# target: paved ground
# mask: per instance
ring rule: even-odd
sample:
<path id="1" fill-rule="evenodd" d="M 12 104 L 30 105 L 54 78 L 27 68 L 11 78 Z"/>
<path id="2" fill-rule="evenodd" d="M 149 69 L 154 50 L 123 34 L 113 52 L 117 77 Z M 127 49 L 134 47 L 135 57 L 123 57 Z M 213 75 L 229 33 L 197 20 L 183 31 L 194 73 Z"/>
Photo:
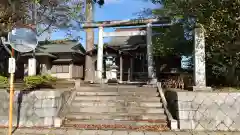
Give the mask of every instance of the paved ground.
<path id="1" fill-rule="evenodd" d="M 20 129 L 15 131 L 13 135 L 240 135 L 240 132 L 200 132 L 182 131 L 177 131 L 159 132 L 145 132 L 127 131 L 121 131 L 105 130 L 107 131 L 101 130 L 85 130 L 67 129 L 39 129 L 35 128 L 37 129 Z M 0 129 L 0 135 L 6 135 L 7 133 L 7 129 Z"/>

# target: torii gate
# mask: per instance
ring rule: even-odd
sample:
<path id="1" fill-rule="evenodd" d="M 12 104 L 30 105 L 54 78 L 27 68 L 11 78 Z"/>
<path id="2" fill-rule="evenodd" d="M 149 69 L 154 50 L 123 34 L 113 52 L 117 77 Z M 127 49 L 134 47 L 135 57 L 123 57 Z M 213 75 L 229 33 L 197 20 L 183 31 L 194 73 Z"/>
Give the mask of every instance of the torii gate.
<path id="1" fill-rule="evenodd" d="M 150 80 L 150 83 L 156 83 L 157 79 L 156 78 L 156 74 L 153 67 L 153 58 L 152 37 L 152 24 L 168 25 L 172 23 L 171 22 L 170 19 L 165 17 L 166 18 L 152 19 L 137 19 L 133 20 L 111 21 L 105 21 L 82 25 L 84 29 L 91 28 L 98 28 L 99 30 L 98 40 L 97 61 L 97 79 L 102 80 L 103 64 L 103 41 L 104 37 L 125 36 L 127 36 L 146 35 L 147 39 L 147 50 L 148 76 Z M 194 38 L 194 66 L 194 84 L 195 82 L 194 90 L 200 90 L 209 89 L 209 87 L 206 87 L 205 56 L 205 43 L 204 30 L 200 27 L 196 28 L 195 27 Z M 132 31 L 128 31 L 108 32 L 104 32 L 104 27 L 110 27 L 131 26 L 141 26 L 146 26 L 146 30 Z"/>

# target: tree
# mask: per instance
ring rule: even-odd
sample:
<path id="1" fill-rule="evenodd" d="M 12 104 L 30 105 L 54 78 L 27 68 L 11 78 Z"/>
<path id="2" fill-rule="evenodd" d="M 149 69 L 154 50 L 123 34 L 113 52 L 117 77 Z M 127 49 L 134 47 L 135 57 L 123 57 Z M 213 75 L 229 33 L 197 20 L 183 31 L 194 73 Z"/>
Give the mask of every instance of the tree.
<path id="1" fill-rule="evenodd" d="M 175 21 L 181 21 L 186 26 L 188 25 L 190 29 L 189 30 L 190 35 L 195 25 L 200 24 L 205 28 L 206 42 L 207 70 L 209 70 L 208 75 L 211 74 L 210 78 L 211 77 L 217 78 L 224 77 L 227 84 L 237 85 L 237 70 L 240 66 L 240 51 L 238 45 L 240 45 L 239 41 L 240 37 L 240 27 L 239 23 L 240 13 L 240 0 L 207 0 L 209 1 L 203 0 L 153 0 L 155 3 L 162 4 L 163 8 L 158 9 L 154 11 L 155 15 L 160 16 L 167 16 L 171 17 Z"/>
<path id="2" fill-rule="evenodd" d="M 74 29 L 79 30 L 79 24 L 83 19 L 83 14 L 82 9 L 84 4 L 84 0 L 1 0 L 0 5 L 0 28 L 3 33 L 1 34 L 8 32 L 15 25 L 19 23 L 30 24 L 34 23 L 33 20 L 34 20 L 38 27 L 38 35 L 40 35 L 44 32 L 50 29 L 52 30 L 57 29 L 65 29 L 72 30 Z M 36 15 L 34 17 L 34 10 Z"/>
<path id="3" fill-rule="evenodd" d="M 101 6 L 104 5 L 104 0 L 86 0 L 86 9 L 85 7 L 86 20 L 87 22 L 85 23 L 91 23 L 93 21 L 94 13 L 93 14 L 94 10 L 94 4 L 96 3 Z M 93 79 L 94 73 L 92 68 L 94 66 L 92 65 L 93 61 L 91 56 L 86 55 L 85 64 L 85 81 L 93 81 Z M 94 47 L 94 33 L 93 29 L 86 29 L 86 50 L 87 52 L 92 50 Z"/>
<path id="4" fill-rule="evenodd" d="M 153 29 L 155 32 L 160 33 L 160 34 L 153 37 L 153 39 L 154 51 L 155 55 L 165 56 L 174 55 L 180 56 L 184 55 L 187 56 L 191 55 L 193 47 L 193 43 L 191 39 L 187 39 L 184 33 L 184 27 L 182 23 L 177 23 L 167 27 L 158 27 Z"/>
<path id="5" fill-rule="evenodd" d="M 32 27 L 36 28 L 35 24 L 37 24 L 37 33 L 39 36 L 46 31 L 53 31 L 59 29 L 63 29 L 67 30 L 67 34 L 71 36 L 73 30 L 77 31 L 80 30 L 80 24 L 84 19 L 84 14 L 82 11 L 84 4 L 84 0 L 0 0 L 0 37 L 7 37 L 7 33 L 16 25 L 28 24 L 26 25 L 33 24 Z M 8 47 L 2 46 L 0 41 L 0 55 L 2 59 L 1 60 L 0 66 L 6 63 L 7 58 L 10 57 L 9 51 Z M 18 59 L 20 55 L 16 51 L 15 56 Z M 5 71 L 1 66 L 0 68 L 0 72 Z M 7 50 L 8 53 L 6 53 L 6 48 Z"/>

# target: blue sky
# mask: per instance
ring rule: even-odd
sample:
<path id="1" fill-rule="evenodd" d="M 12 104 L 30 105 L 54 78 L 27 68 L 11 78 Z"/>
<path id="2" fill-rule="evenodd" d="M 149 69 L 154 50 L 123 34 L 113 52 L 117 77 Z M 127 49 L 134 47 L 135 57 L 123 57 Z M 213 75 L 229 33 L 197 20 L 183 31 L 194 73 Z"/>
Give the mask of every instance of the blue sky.
<path id="1" fill-rule="evenodd" d="M 141 11 L 145 8 L 154 8 L 158 7 L 150 2 L 145 2 L 148 0 L 104 0 L 106 1 L 104 6 L 100 8 L 101 7 L 97 6 L 95 8 L 95 18 L 94 16 L 95 21 L 114 20 L 120 20 L 133 19 L 139 17 L 135 14 Z M 52 40 L 59 39 L 64 39 L 66 34 L 64 31 L 59 31 L 51 34 L 51 38 Z M 85 32 L 81 31 L 76 33 L 78 35 L 83 39 L 80 41 L 85 48 Z M 98 37 L 98 31 L 99 30 L 95 29 L 95 43 L 97 43 Z M 107 28 L 109 29 L 104 29 L 104 31 L 112 31 L 115 29 Z M 186 63 L 183 61 L 182 62 L 182 65 L 184 68 Z M 183 60 L 186 60 L 188 58 L 184 56 L 183 55 Z M 106 42 L 110 39 L 106 39 L 104 41 Z"/>
<path id="2" fill-rule="evenodd" d="M 94 19 L 95 21 L 114 20 L 120 20 L 133 19 L 139 17 L 135 14 L 146 8 L 153 8 L 158 7 L 150 2 L 146 2 L 146 0 L 104 0 L 106 1 L 104 6 L 103 7 L 95 6 L 95 15 Z M 51 34 L 51 39 L 55 40 L 56 39 L 61 39 L 65 38 L 65 32 L 63 31 L 59 31 Z M 81 36 L 80 37 L 83 39 L 79 41 L 83 44 L 84 48 L 85 46 L 85 32 L 81 31 L 81 32 L 74 33 Z M 95 31 L 95 43 L 97 43 L 98 32 L 96 28 Z M 109 28 L 108 29 L 104 29 L 104 31 L 113 31 L 113 29 Z M 103 40 L 106 42 L 109 40 L 107 39 Z"/>

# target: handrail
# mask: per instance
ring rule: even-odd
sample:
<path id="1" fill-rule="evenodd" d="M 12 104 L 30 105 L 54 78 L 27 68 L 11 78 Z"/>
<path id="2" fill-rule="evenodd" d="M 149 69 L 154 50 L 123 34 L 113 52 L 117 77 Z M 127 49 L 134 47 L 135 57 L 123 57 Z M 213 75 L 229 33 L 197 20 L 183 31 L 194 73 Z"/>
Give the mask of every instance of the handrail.
<path id="1" fill-rule="evenodd" d="M 64 103 L 61 108 L 59 110 L 59 114 L 58 114 L 61 119 L 65 118 L 65 114 L 69 111 L 69 108 L 68 108 L 74 99 L 76 95 L 77 91 L 76 92 L 76 87 L 72 90 L 71 90 L 70 94 L 66 102 L 65 101 L 65 105 Z"/>
<path id="2" fill-rule="evenodd" d="M 165 112 L 167 116 L 167 118 L 170 123 L 170 124 L 171 129 L 175 130 L 178 129 L 177 126 L 178 128 L 177 124 L 177 120 L 175 120 L 169 111 L 167 105 L 168 107 L 167 101 L 164 94 L 162 89 L 161 84 L 160 82 L 157 82 L 157 88 L 159 93 L 162 100 L 163 105 Z"/>

